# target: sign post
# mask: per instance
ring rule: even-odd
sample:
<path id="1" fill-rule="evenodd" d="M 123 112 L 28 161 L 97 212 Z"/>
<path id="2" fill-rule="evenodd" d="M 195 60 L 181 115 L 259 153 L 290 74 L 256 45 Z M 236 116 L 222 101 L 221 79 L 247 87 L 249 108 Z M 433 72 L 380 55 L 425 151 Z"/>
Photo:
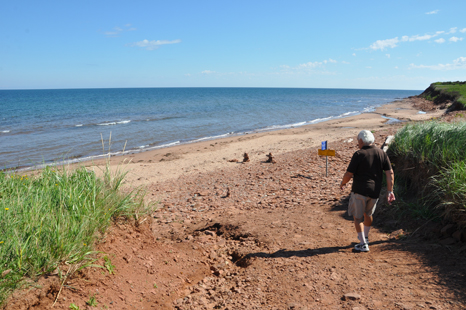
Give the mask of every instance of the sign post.
<path id="1" fill-rule="evenodd" d="M 335 150 L 327 149 L 328 145 L 327 141 L 322 141 L 321 144 L 321 149 L 318 150 L 318 155 L 321 156 L 326 156 L 326 177 L 328 177 L 328 156 L 335 156 Z"/>

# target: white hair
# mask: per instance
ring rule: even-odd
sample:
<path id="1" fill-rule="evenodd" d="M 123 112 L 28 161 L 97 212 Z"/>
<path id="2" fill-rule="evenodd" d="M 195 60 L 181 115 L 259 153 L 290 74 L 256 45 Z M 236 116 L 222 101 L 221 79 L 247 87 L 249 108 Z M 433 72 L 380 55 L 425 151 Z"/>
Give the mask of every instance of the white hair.
<path id="1" fill-rule="evenodd" d="M 373 134 L 369 131 L 367 130 L 363 130 L 359 132 L 358 137 L 357 135 L 358 140 L 362 140 L 362 141 L 365 146 L 374 143 L 375 139 Z"/>

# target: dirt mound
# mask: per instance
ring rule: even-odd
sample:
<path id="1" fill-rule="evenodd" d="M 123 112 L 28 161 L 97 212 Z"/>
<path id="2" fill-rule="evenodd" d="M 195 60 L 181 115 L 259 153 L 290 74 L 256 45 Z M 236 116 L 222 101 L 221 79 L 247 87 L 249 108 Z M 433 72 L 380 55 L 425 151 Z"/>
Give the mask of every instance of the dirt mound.
<path id="1" fill-rule="evenodd" d="M 17 292 L 12 296 L 4 309 L 51 309 L 51 305 L 57 300 L 53 309 L 70 309 L 70 305 L 74 304 L 81 309 L 92 309 L 94 304 L 101 309 L 172 309 L 173 301 L 191 285 L 198 282 L 211 272 L 203 261 L 203 255 L 189 244 L 185 243 L 173 243 L 158 239 L 150 229 L 150 219 L 137 227 L 129 224 L 115 225 L 104 240 L 96 249 L 101 253 L 97 255 L 99 259 L 92 264 L 101 267 L 90 267 L 76 273 L 61 286 L 62 282 L 57 275 L 49 275 L 33 285 L 37 288 Z"/>

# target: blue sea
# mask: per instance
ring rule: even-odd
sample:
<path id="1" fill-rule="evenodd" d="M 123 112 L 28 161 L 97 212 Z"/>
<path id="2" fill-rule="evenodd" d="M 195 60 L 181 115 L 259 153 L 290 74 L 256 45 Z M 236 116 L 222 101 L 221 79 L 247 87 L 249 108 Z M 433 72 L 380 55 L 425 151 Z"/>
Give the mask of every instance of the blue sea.
<path id="1" fill-rule="evenodd" d="M 71 89 L 49 90 L 0 90 L 0 169 L 19 167 L 28 167 L 65 161 L 74 162 L 98 157 L 108 153 L 117 154 L 137 152 L 187 143 L 230 136 L 295 127 L 372 111 L 377 107 L 405 97 L 421 94 L 420 90 L 394 90 L 271 88 L 123 88 L 119 89 Z"/>

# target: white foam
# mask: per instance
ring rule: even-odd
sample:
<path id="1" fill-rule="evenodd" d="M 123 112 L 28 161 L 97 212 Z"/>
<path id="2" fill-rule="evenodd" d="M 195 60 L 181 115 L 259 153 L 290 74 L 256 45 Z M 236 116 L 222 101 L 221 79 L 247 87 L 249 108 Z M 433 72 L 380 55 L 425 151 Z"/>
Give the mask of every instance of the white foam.
<path id="1" fill-rule="evenodd" d="M 126 124 L 131 122 L 131 120 L 122 120 L 124 121 L 107 122 L 101 123 L 96 125 L 101 126 L 106 126 L 113 125 L 122 124 Z"/>
<path id="2" fill-rule="evenodd" d="M 3 130 L 5 131 L 1 131 L 1 133 L 9 133 L 11 131 L 9 130 Z"/>
<path id="3" fill-rule="evenodd" d="M 340 117 L 342 117 L 358 113 L 360 112 L 354 111 L 351 112 L 347 112 L 340 115 Z"/>
<path id="4" fill-rule="evenodd" d="M 82 124 L 77 124 L 79 125 L 75 125 L 75 127 L 82 127 L 84 125 Z"/>
<path id="5" fill-rule="evenodd" d="M 106 123 L 96 124 L 99 126 L 104 126 L 115 125 L 118 123 L 114 122 L 110 122 Z"/>
<path id="6" fill-rule="evenodd" d="M 370 106 L 363 109 L 364 114 L 365 113 L 371 112 L 375 111 L 376 107 L 374 106 Z"/>
<path id="7" fill-rule="evenodd" d="M 324 118 L 321 118 L 315 119 L 311 121 L 308 122 L 308 124 L 313 124 L 326 121 L 335 118 L 333 117 L 328 117 Z"/>
<path id="8" fill-rule="evenodd" d="M 152 149 L 156 149 L 168 147 L 177 145 L 181 143 L 180 141 L 176 141 L 174 142 L 165 144 L 157 146 L 152 147 L 147 150 Z"/>
<path id="9" fill-rule="evenodd" d="M 233 134 L 233 132 L 229 133 L 215 136 L 210 136 L 193 140 L 189 143 L 193 143 L 207 140 L 212 140 L 226 137 Z"/>

